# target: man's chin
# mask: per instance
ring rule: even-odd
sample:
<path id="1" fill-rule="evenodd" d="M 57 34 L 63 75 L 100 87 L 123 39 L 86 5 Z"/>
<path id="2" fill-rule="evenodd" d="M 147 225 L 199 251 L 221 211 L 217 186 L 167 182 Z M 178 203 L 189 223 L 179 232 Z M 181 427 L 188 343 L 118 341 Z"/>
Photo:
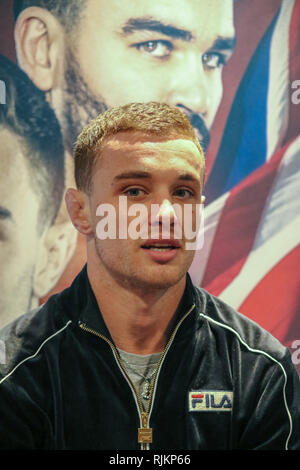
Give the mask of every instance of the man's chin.
<path id="1" fill-rule="evenodd" d="M 154 269 L 149 269 L 141 274 L 137 274 L 131 278 L 131 288 L 134 290 L 140 290 L 146 293 L 152 290 L 165 290 L 175 286 L 180 283 L 185 276 L 187 271 L 180 270 L 164 266 L 158 266 Z"/>

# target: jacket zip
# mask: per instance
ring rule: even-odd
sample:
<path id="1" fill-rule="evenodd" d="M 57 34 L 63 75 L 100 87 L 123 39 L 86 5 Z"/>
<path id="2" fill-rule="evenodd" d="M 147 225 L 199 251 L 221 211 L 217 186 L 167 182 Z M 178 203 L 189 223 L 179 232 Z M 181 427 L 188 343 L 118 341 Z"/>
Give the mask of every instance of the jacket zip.
<path id="1" fill-rule="evenodd" d="M 119 357 L 118 351 L 115 346 L 110 340 L 100 333 L 90 328 L 85 323 L 79 323 L 80 328 L 88 332 L 97 336 L 107 342 L 111 348 L 119 368 L 127 381 L 133 394 L 137 408 L 140 421 L 140 425 L 139 434 L 144 441 L 141 441 L 141 450 L 149 450 L 152 439 L 152 430 L 149 426 L 150 418 L 152 411 L 157 381 L 160 371 L 166 355 L 169 349 L 180 326 L 185 319 L 195 307 L 194 303 L 192 306 L 180 320 L 177 324 L 172 333 L 162 353 L 158 363 L 156 371 L 154 375 L 150 390 L 149 404 L 147 410 L 144 412 L 140 396 L 130 378 Z"/>

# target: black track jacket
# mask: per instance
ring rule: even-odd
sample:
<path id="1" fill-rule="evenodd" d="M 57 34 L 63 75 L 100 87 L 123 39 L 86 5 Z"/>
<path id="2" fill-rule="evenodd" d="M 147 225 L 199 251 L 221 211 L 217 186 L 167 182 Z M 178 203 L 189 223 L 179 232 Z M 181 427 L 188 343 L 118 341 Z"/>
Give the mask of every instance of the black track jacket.
<path id="1" fill-rule="evenodd" d="M 0 369 L 0 449 L 70 449 L 137 450 L 142 448 L 151 450 L 236 449 L 300 449 L 300 388 L 299 377 L 292 363 L 289 351 L 268 333 L 254 323 L 202 289 L 194 287 L 188 275 L 185 292 L 176 314 L 177 324 L 164 349 L 152 388 L 148 411 L 144 412 L 132 384 L 120 362 L 117 350 L 103 320 L 88 279 L 85 267 L 68 289 L 50 298 L 44 306 L 24 315 L 3 329 L 0 336 L 5 352 Z"/>

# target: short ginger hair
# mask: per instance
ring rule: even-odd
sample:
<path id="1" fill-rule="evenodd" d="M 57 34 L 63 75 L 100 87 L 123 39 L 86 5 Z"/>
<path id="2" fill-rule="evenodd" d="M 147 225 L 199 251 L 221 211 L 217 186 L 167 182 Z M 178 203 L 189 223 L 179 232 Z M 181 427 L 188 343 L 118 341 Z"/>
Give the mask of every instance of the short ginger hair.
<path id="1" fill-rule="evenodd" d="M 185 138 L 194 142 L 204 162 L 204 152 L 197 138 L 194 130 L 187 116 L 178 109 L 163 103 L 153 102 L 146 103 L 131 103 L 123 106 L 111 108 L 101 114 L 90 122 L 82 131 L 78 137 L 74 150 L 75 180 L 78 189 L 88 193 L 92 186 L 92 178 L 93 170 L 96 160 L 101 156 L 101 152 L 107 139 L 123 131 L 134 131 L 139 132 L 144 135 L 164 137 L 172 139 L 175 138 Z"/>

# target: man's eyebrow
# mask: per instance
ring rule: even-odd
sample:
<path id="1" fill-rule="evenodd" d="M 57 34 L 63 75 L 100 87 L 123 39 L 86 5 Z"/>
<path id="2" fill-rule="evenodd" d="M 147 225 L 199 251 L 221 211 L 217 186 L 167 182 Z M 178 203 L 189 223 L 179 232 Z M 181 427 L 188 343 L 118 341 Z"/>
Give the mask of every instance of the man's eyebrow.
<path id="1" fill-rule="evenodd" d="M 225 50 L 234 50 L 236 43 L 236 39 L 235 35 L 233 36 L 228 37 L 218 36 L 217 38 L 212 45 L 210 49 Z"/>
<path id="2" fill-rule="evenodd" d="M 122 28 L 122 35 L 126 36 L 138 31 L 146 30 L 161 33 L 174 39 L 180 39 L 186 41 L 191 41 L 195 39 L 195 37 L 190 31 L 176 27 L 158 20 L 155 20 L 150 17 L 144 17 L 140 18 L 132 18 L 128 20 Z M 234 35 L 232 36 L 218 36 L 216 40 L 212 43 L 211 49 L 226 50 L 234 50 L 236 43 L 236 36 Z"/>
<path id="3" fill-rule="evenodd" d="M 152 177 L 151 173 L 146 172 L 142 171 L 135 171 L 133 172 L 125 172 L 118 175 L 114 177 L 113 182 L 114 183 L 115 183 L 122 180 L 129 179 L 143 179 L 148 178 L 146 179 L 151 179 Z M 178 180 L 185 181 L 189 181 L 199 183 L 199 179 L 197 178 L 193 175 L 189 173 L 186 173 L 179 175 Z"/>
<path id="4" fill-rule="evenodd" d="M 4 220 L 9 219 L 13 221 L 12 213 L 7 209 L 1 206 L 0 207 L 0 220 Z"/>
<path id="5" fill-rule="evenodd" d="M 150 17 L 144 17 L 140 18 L 132 18 L 128 20 L 122 28 L 122 35 L 126 36 L 133 33 L 138 31 L 145 30 L 161 33 L 174 39 L 181 39 L 185 41 L 191 41 L 194 37 L 190 31 L 176 27 L 158 20 L 155 20 Z"/>
<path id="6" fill-rule="evenodd" d="M 114 177 L 113 182 L 117 182 L 121 180 L 129 179 L 142 178 L 151 178 L 151 174 L 147 172 L 141 171 L 133 171 L 131 172 L 125 172 L 118 175 Z"/>
<path id="7" fill-rule="evenodd" d="M 193 175 L 189 173 L 185 173 L 187 174 L 183 174 L 178 177 L 179 180 L 185 181 L 189 181 L 199 183 L 200 181 L 201 180 L 197 178 Z"/>

